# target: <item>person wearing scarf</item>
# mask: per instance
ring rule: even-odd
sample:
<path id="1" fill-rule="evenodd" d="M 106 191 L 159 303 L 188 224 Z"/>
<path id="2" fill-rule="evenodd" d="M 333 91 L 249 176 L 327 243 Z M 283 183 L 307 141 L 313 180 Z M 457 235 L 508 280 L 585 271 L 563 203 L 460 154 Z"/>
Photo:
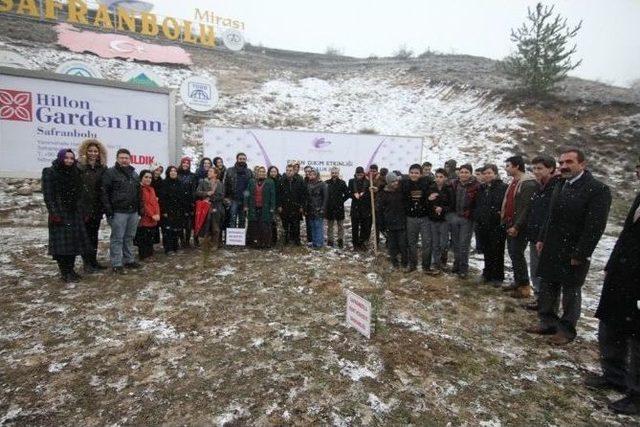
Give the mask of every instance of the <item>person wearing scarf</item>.
<path id="1" fill-rule="evenodd" d="M 185 212 L 191 208 L 191 198 L 188 190 L 178 177 L 178 169 L 174 166 L 169 166 L 166 171 L 166 174 L 159 197 L 160 208 L 161 212 L 161 225 L 163 236 L 163 244 L 166 255 L 176 254 L 178 248 L 178 240 L 180 235 L 183 235 L 185 226 Z"/>
<path id="2" fill-rule="evenodd" d="M 81 171 L 77 168 L 75 154 L 71 149 L 61 149 L 50 167 L 43 169 L 42 174 L 42 187 L 45 204 L 48 211 L 48 219 L 49 239 L 48 252 L 57 262 L 62 280 L 66 283 L 79 281 L 81 277 L 74 269 L 76 255 L 86 255 L 91 251 L 91 247 L 84 223 L 84 216 L 81 203 L 82 187 Z"/>
<path id="3" fill-rule="evenodd" d="M 266 169 L 262 166 L 257 169 L 257 178 L 250 180 L 247 188 L 249 193 L 247 206 L 245 209 L 248 213 L 249 224 L 247 242 L 257 248 L 270 248 L 272 243 L 271 225 L 276 205 L 275 186 L 272 180 L 267 178 Z"/>
<path id="4" fill-rule="evenodd" d="M 141 218 L 138 224 L 137 232 L 134 241 L 139 251 L 139 258 L 141 261 L 153 256 L 153 246 L 155 242 L 155 234 L 156 228 L 160 219 L 160 209 L 158 199 L 156 195 L 154 187 L 152 185 L 152 172 L 149 170 L 144 170 L 139 173 L 141 185 Z"/>

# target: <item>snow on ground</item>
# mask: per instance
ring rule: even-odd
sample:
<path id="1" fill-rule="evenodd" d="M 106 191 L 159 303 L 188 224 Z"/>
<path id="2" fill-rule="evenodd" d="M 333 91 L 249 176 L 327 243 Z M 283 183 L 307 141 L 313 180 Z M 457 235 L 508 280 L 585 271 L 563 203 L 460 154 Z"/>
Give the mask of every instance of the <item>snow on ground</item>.
<path id="1" fill-rule="evenodd" d="M 289 423 L 349 425 L 356 424 L 422 424 L 521 425 L 589 423 L 595 416 L 599 423 L 628 423 L 634 420 L 609 414 L 604 408 L 607 400 L 617 397 L 590 392 L 580 386 L 584 373 L 598 371 L 597 349 L 592 332 L 597 322 L 592 317 L 602 279 L 601 272 L 614 239 L 607 235 L 597 248 L 584 294 L 585 308 L 576 343 L 561 349 L 549 347 L 542 338 L 529 336 L 522 330 L 536 318 L 498 290 L 460 281 L 448 274 L 434 279 L 419 272 L 407 275 L 393 270 L 384 258 L 338 250 L 312 251 L 305 248 L 256 252 L 243 249 L 220 250 L 208 259 L 199 251 L 184 252 L 172 257 L 158 255 L 135 274 L 117 278 L 109 274 L 90 276 L 72 288 L 57 281 L 55 265 L 44 253 L 47 232 L 45 228 L 0 227 L 0 245 L 4 248 L 0 278 L 0 419 L 23 424 L 62 423 L 85 424 L 154 424 L 173 421 L 190 424 L 274 424 Z M 351 289 L 373 302 L 376 322 L 372 339 L 367 340 L 345 325 L 345 288 Z M 106 254 L 107 233 L 102 233 L 101 254 Z"/>

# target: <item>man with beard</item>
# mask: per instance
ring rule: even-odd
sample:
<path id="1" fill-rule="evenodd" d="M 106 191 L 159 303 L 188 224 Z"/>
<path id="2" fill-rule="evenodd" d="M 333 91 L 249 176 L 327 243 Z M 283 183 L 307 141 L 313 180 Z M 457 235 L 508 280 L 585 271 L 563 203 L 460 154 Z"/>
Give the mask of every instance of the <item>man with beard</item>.
<path id="1" fill-rule="evenodd" d="M 325 181 L 328 189 L 328 200 L 326 214 L 328 229 L 328 246 L 334 247 L 334 227 L 337 226 L 337 244 L 339 248 L 343 248 L 344 244 L 344 229 L 343 224 L 345 217 L 344 203 L 348 200 L 350 196 L 347 185 L 344 180 L 340 179 L 339 174 L 339 167 L 331 167 L 331 178 Z"/>
<path id="2" fill-rule="evenodd" d="M 636 197 L 627 216 L 623 229 L 615 245 L 605 269 L 605 280 L 599 305 L 595 316 L 600 319 L 598 335 L 602 376 L 594 375 L 587 378 L 585 382 L 588 387 L 595 389 L 614 389 L 626 393 L 625 397 L 610 404 L 609 408 L 615 412 L 630 415 L 640 415 L 640 192 Z M 636 176 L 640 180 L 640 163 L 636 167 Z"/>
<path id="3" fill-rule="evenodd" d="M 307 195 L 307 189 L 302 179 L 295 172 L 294 165 L 287 165 L 285 172 L 285 177 L 280 180 L 279 184 L 277 202 L 277 210 L 282 220 L 283 228 L 283 237 L 285 246 L 291 243 L 295 245 L 300 245 L 300 223 L 306 205 Z"/>
<path id="4" fill-rule="evenodd" d="M 369 241 L 372 223 L 371 201 L 370 186 L 369 182 L 365 177 L 365 172 L 363 167 L 360 166 L 356 168 L 354 178 L 349 180 L 348 186 L 352 200 L 350 216 L 352 224 L 352 236 L 353 248 L 355 251 L 366 250 L 366 245 Z"/>
<path id="5" fill-rule="evenodd" d="M 245 217 L 244 213 L 248 195 L 247 190 L 249 182 L 253 177 L 253 172 L 247 168 L 247 157 L 245 153 L 238 153 L 236 156 L 236 162 L 234 166 L 227 169 L 224 180 L 225 196 L 227 203 L 230 204 L 230 219 L 229 223 L 230 227 L 244 228 L 245 224 Z"/>
<path id="6" fill-rule="evenodd" d="M 612 197 L 609 188 L 594 177 L 586 168 L 587 163 L 584 153 L 576 148 L 568 148 L 562 152 L 559 162 L 561 174 L 565 181 L 554 190 L 548 219 L 535 246 L 540 254 L 538 273 L 541 279 L 538 313 L 540 324 L 527 331 L 540 334 L 553 334 L 549 342 L 554 345 L 566 345 L 576 338 L 576 326 L 581 312 L 581 289 L 589 269 L 591 256 L 605 229 Z M 558 316 L 558 308 L 562 296 L 562 316 Z"/>

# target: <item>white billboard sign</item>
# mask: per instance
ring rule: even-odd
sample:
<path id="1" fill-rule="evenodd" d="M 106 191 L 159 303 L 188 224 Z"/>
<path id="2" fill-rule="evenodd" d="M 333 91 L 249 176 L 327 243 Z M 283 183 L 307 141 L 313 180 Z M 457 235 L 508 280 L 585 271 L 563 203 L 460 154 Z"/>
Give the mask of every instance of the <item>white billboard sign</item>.
<path id="1" fill-rule="evenodd" d="M 165 165 L 169 163 L 170 125 L 170 97 L 168 93 L 160 93 L 35 77 L 24 77 L 0 73 L 0 176 L 38 177 L 44 167 L 49 166 L 61 148 L 71 148 L 76 152 L 83 139 L 94 138 L 100 140 L 107 148 L 109 154 L 108 165 L 114 165 L 116 151 L 120 148 L 128 148 L 132 155 L 132 164 L 139 170 L 155 162 Z"/>
<path id="2" fill-rule="evenodd" d="M 323 177 L 328 177 L 331 168 L 335 166 L 341 169 L 341 176 L 348 177 L 352 176 L 357 166 L 367 167 L 371 164 L 406 173 L 411 164 L 420 162 L 422 151 L 422 138 L 414 137 L 361 134 L 344 134 L 308 131 L 297 131 L 229 128 L 204 128 L 204 155 L 210 157 L 222 157 L 227 166 L 232 166 L 235 162 L 235 155 L 239 152 L 247 153 L 249 165 L 277 166 L 283 172 L 286 165 L 294 161 L 299 161 L 302 167 L 309 165 L 319 170 Z"/>

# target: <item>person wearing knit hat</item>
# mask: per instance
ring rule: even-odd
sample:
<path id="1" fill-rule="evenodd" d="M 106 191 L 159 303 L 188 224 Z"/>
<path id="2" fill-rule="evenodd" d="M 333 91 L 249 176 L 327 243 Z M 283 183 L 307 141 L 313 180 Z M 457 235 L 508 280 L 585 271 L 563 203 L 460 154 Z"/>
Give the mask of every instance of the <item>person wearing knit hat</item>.
<path id="1" fill-rule="evenodd" d="M 379 192 L 379 196 L 378 201 L 380 221 L 383 226 L 383 230 L 386 234 L 386 244 L 391 262 L 394 268 L 405 267 L 408 265 L 407 250 L 406 219 L 404 209 L 404 196 L 400 188 L 400 181 L 397 175 L 390 173 L 386 175 L 386 184 L 383 190 Z"/>
<path id="2" fill-rule="evenodd" d="M 365 250 L 370 237 L 372 222 L 370 185 L 368 180 L 365 177 L 364 167 L 358 166 L 355 171 L 354 178 L 349 180 L 348 187 L 352 201 L 350 214 L 352 223 L 352 237 L 353 249 L 356 251 Z"/>

